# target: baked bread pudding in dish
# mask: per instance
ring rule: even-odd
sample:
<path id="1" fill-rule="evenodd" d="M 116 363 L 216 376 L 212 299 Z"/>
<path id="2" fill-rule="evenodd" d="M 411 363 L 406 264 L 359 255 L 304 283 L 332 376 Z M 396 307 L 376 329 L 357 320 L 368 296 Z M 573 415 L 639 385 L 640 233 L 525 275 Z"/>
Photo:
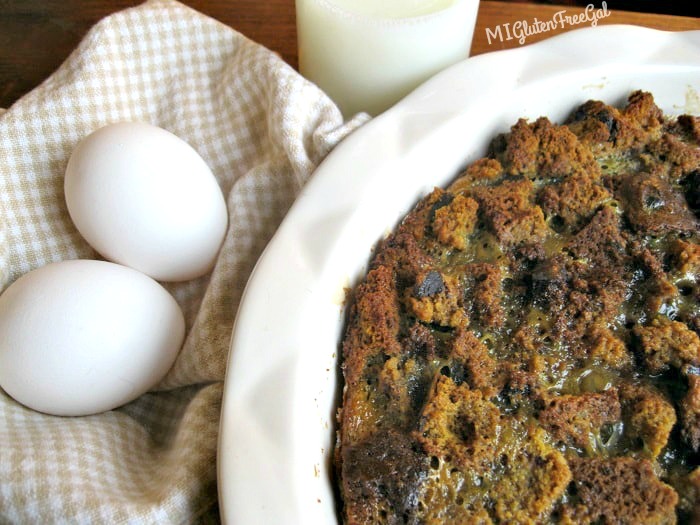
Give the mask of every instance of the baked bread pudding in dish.
<path id="1" fill-rule="evenodd" d="M 344 383 L 335 458 L 343 521 L 348 524 L 628 523 L 633 524 L 696 523 L 700 521 L 700 256 L 700 116 L 665 117 L 648 92 L 635 91 L 620 109 L 592 99 L 574 110 L 562 126 L 543 117 L 531 122 L 521 120 L 491 142 L 488 155 L 471 164 L 447 189 L 436 189 L 421 200 L 374 252 L 367 274 L 351 294 L 342 360 Z"/>

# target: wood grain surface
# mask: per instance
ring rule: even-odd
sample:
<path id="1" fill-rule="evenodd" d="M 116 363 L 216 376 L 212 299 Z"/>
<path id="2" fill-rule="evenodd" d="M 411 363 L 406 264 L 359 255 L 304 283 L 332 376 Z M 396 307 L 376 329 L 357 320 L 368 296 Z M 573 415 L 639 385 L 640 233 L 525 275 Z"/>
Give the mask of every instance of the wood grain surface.
<path id="1" fill-rule="evenodd" d="M 105 16 L 116 11 L 139 4 L 142 0 L 0 0 L 0 107 L 7 107 L 50 75 L 68 56 L 92 25 Z M 292 66 L 297 67 L 295 15 L 294 0 L 183 0 L 185 4 L 230 26 L 257 42 L 280 54 Z M 472 55 L 520 46 L 517 38 L 507 39 L 506 25 L 523 21 L 532 24 L 536 19 L 540 21 L 551 20 L 560 10 L 570 15 L 584 12 L 584 8 L 569 5 L 557 6 L 528 3 L 481 1 L 472 48 Z M 615 0 L 609 0 L 607 4 L 610 15 L 599 23 L 633 24 L 674 31 L 700 29 L 700 18 L 619 11 L 615 9 Z M 528 37 L 524 43 L 528 44 L 583 25 L 562 27 Z M 500 25 L 503 39 L 492 36 Z"/>

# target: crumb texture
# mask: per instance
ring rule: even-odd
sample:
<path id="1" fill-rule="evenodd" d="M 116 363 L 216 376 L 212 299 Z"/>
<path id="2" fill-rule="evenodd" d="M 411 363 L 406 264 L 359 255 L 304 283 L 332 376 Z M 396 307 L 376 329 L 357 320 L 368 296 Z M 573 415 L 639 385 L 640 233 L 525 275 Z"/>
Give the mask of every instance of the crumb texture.
<path id="1" fill-rule="evenodd" d="M 342 368 L 344 386 L 334 455 L 344 524 L 700 524 L 700 118 L 688 115 L 665 117 L 650 93 L 634 91 L 620 108 L 593 99 L 575 108 L 561 125 L 542 117 L 532 122 L 522 119 L 492 141 L 487 155 L 468 166 L 449 186 L 426 195 L 376 249 L 364 279 L 353 289 L 343 343 Z"/>

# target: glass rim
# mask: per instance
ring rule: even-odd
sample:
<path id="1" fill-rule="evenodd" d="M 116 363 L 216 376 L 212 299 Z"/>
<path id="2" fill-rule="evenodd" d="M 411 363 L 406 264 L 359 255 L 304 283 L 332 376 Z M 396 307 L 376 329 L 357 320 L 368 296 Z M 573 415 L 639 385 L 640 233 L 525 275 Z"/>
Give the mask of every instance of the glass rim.
<path id="1" fill-rule="evenodd" d="M 470 3 L 478 6 L 480 0 L 450 0 L 449 5 L 427 13 L 399 17 L 382 15 L 372 15 L 365 13 L 353 11 L 347 8 L 337 4 L 332 0 L 296 0 L 297 10 L 300 3 L 305 2 L 309 2 L 314 3 L 332 13 L 340 15 L 345 19 L 353 22 L 376 25 L 402 27 L 429 23 L 432 19 L 445 17 L 458 8 Z"/>

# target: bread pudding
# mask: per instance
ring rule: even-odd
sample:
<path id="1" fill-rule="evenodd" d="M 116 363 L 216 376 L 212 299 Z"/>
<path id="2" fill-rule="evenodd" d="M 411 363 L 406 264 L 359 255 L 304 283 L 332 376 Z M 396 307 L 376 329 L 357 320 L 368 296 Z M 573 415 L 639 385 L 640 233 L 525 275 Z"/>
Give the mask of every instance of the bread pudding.
<path id="1" fill-rule="evenodd" d="M 630 524 L 700 523 L 700 179 L 700 116 L 665 117 L 650 93 L 635 91 L 620 108 L 593 99 L 576 108 L 561 126 L 544 117 L 531 122 L 523 119 L 492 141 L 487 155 L 471 164 L 450 186 L 427 194 L 375 250 L 367 274 L 351 293 L 342 357 L 343 386 L 335 460 L 343 522 L 350 524 L 626 523 Z"/>

